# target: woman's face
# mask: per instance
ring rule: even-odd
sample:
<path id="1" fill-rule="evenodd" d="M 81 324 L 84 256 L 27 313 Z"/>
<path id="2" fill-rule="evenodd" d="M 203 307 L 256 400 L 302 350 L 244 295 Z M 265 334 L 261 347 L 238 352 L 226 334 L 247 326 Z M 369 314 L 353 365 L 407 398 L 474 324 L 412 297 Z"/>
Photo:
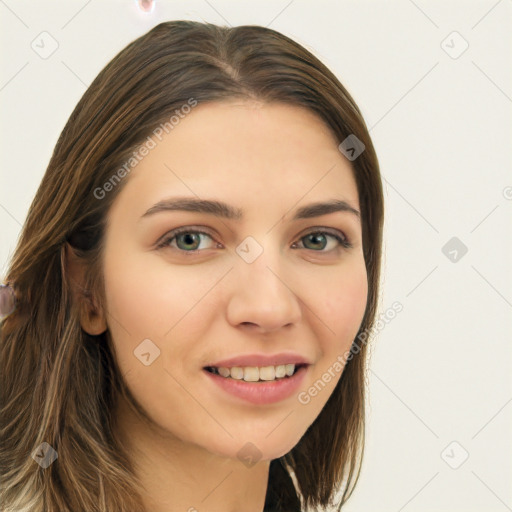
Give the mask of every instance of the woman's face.
<path id="1" fill-rule="evenodd" d="M 152 137 L 148 153 L 125 178 L 126 183 L 109 212 L 104 259 L 107 322 L 121 370 L 132 395 L 166 437 L 195 445 L 220 456 L 269 460 L 282 456 L 294 447 L 321 411 L 342 374 L 342 364 L 361 323 L 367 302 L 367 277 L 362 249 L 362 227 L 357 212 L 344 209 L 328 213 L 319 209 L 300 210 L 312 204 L 342 201 L 359 211 L 358 193 L 350 164 L 338 150 L 336 141 L 322 121 L 308 110 L 288 105 L 236 101 L 198 105 L 167 134 Z M 228 206 L 201 211 L 170 207 L 177 198 L 191 202 L 214 201 Z M 217 371 L 229 377 L 211 373 L 206 367 L 223 368 Z M 186 227 L 188 232 L 176 235 L 173 230 Z M 227 216 L 228 209 L 239 211 L 239 216 Z M 281 377 L 292 371 L 295 362 L 297 374 Z"/>

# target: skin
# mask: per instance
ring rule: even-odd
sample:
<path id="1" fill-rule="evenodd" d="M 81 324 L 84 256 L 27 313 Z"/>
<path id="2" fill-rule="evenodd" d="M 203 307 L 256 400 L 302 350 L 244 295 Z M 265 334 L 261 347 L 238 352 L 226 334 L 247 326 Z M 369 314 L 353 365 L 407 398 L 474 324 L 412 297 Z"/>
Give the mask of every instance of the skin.
<path id="1" fill-rule="evenodd" d="M 147 491 L 144 501 L 152 512 L 190 511 L 208 512 L 262 512 L 267 485 L 269 462 L 291 450 L 318 416 L 341 376 L 341 371 L 305 406 L 296 399 L 299 392 L 306 391 L 349 349 L 363 318 L 368 293 L 360 219 L 349 212 L 337 212 L 310 219 L 291 221 L 295 208 L 314 202 L 342 199 L 359 211 L 358 193 L 350 162 L 337 150 L 338 143 L 322 120 L 309 110 L 294 106 L 238 100 L 197 106 L 130 172 L 108 215 L 104 257 L 106 303 L 104 314 L 96 311 L 82 318 L 83 329 L 94 334 L 108 329 L 128 388 L 154 425 L 149 429 L 122 400 L 116 413 L 119 428 Z M 296 351 L 312 363 L 298 392 L 279 403 L 254 406 L 224 393 L 201 370 L 209 362 L 241 354 Z M 202 213 L 166 211 L 140 219 L 148 209 L 163 198 L 187 196 L 220 200 L 244 210 L 243 221 L 223 219 Z M 195 243 L 179 235 L 167 247 L 156 249 L 157 242 L 173 229 L 184 226 L 206 231 Z M 323 245 L 304 238 L 313 228 L 329 228 L 347 236 L 354 247 L 346 249 L 328 234 Z M 234 250 L 249 235 L 263 247 L 263 253 L 250 265 Z M 133 352 L 148 337 L 160 349 L 160 356 L 146 367 Z M 236 454 L 248 441 L 256 446 L 262 459 L 247 468 Z"/>

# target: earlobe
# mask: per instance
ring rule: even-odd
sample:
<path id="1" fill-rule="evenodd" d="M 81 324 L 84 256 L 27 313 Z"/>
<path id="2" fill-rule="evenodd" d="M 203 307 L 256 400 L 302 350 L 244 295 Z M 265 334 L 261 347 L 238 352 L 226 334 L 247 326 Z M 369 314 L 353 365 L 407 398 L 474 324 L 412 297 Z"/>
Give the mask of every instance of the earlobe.
<path id="1" fill-rule="evenodd" d="M 95 306 L 88 303 L 87 308 L 82 309 L 81 312 L 80 322 L 83 330 L 91 335 L 99 335 L 103 333 L 107 330 L 107 327 L 105 319 L 102 313 L 101 314 Z"/>
<path id="2" fill-rule="evenodd" d="M 66 277 L 73 297 L 73 300 L 78 306 L 80 317 L 80 323 L 83 330 L 90 335 L 97 335 L 101 334 L 107 330 L 106 320 L 101 309 L 97 304 L 90 291 L 85 288 L 85 273 L 86 271 L 84 263 L 76 254 L 70 244 L 66 241 L 65 246 L 65 256 L 64 261 Z"/>

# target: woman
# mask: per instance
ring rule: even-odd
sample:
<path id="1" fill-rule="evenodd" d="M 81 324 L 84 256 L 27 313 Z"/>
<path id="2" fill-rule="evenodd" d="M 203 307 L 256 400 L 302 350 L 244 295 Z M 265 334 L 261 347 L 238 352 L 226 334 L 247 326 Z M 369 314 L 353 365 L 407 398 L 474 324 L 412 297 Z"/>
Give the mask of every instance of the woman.
<path id="1" fill-rule="evenodd" d="M 383 215 L 383 200 L 378 161 L 364 121 L 356 103 L 332 73 L 305 48 L 273 30 L 255 26 L 229 28 L 189 21 L 164 22 L 127 46 L 99 74 L 79 102 L 63 130 L 29 212 L 7 274 L 5 289 L 15 293 L 16 308 L 1 323 L 2 402 L 1 407 L 1 499 L 7 511 L 248 511 L 295 511 L 343 504 L 351 494 L 359 474 L 364 438 L 364 375 L 367 339 L 375 318 L 378 299 Z"/>

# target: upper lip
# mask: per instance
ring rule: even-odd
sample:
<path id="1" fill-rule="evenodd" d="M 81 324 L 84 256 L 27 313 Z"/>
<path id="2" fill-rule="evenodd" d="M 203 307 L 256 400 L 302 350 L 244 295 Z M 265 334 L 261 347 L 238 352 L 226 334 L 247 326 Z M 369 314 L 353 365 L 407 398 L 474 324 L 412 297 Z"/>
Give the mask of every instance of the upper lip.
<path id="1" fill-rule="evenodd" d="M 307 359 L 293 352 L 288 352 L 286 353 L 270 354 L 254 354 L 240 355 L 226 359 L 221 360 L 208 365 L 206 367 L 248 367 L 252 366 L 255 367 L 274 366 L 288 364 L 310 364 Z"/>

